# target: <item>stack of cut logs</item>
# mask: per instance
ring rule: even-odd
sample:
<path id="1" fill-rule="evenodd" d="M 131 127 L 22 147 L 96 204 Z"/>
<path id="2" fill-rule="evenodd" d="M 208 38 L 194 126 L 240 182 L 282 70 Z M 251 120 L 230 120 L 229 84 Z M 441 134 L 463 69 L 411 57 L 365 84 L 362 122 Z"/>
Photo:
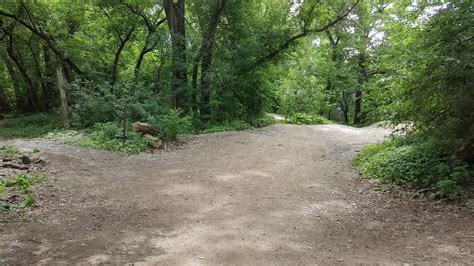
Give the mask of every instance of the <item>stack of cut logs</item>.
<path id="1" fill-rule="evenodd" d="M 132 124 L 132 127 L 133 131 L 142 133 L 142 137 L 148 141 L 150 145 L 156 149 L 160 149 L 163 145 L 163 142 L 159 139 L 153 136 L 155 134 L 159 131 L 158 130 L 157 128 L 149 124 L 140 122 L 136 122 Z"/>

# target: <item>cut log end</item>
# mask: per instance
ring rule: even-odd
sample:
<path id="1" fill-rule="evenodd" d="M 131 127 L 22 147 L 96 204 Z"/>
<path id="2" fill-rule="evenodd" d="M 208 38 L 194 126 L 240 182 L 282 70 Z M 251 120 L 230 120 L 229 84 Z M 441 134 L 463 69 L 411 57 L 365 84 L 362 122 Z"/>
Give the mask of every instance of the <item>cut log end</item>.
<path id="1" fill-rule="evenodd" d="M 143 138 L 147 140 L 151 146 L 152 146 L 156 149 L 160 149 L 163 145 L 163 142 L 159 139 L 149 134 L 145 134 L 144 133 Z"/>

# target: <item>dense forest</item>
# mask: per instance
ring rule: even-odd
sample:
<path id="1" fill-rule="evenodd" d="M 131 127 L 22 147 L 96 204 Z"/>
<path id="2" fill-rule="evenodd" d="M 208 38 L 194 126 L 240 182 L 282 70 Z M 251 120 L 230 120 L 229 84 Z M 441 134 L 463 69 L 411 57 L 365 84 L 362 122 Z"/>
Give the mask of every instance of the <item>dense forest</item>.
<path id="1" fill-rule="evenodd" d="M 400 1 L 378 0 L 329 1 L 323 0 L 290 1 L 276 0 L 245 1 L 225 0 L 203 1 L 168 0 L 158 1 L 138 1 L 94 1 L 70 4 L 65 1 L 5 1 L 0 4 L 0 115 L 8 118 L 4 123 L 3 136 L 21 135 L 29 130 L 42 133 L 63 129 L 87 130 L 90 135 L 79 144 L 132 152 L 143 150 L 146 145 L 130 128 L 131 123 L 138 121 L 157 126 L 159 138 L 174 139 L 181 133 L 192 132 L 197 133 L 265 126 L 273 122 L 265 113 L 283 114 L 289 124 L 341 123 L 361 127 L 381 121 L 404 125 L 407 135 L 388 139 L 384 143 L 368 146 L 353 162 L 364 175 L 426 189 L 433 192 L 433 197 L 455 197 L 472 193 L 474 152 L 473 28 L 474 20 L 472 1 Z"/>

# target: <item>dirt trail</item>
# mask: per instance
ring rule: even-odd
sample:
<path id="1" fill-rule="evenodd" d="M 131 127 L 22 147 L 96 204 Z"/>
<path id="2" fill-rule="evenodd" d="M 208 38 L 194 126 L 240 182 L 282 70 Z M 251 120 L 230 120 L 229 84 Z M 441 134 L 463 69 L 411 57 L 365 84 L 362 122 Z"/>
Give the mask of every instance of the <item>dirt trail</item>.
<path id="1" fill-rule="evenodd" d="M 120 263 L 185 265 L 210 264 L 318 264 L 391 263 L 455 263 L 468 264 L 474 262 L 472 213 L 465 209 L 412 200 L 400 199 L 388 194 L 371 192 L 367 181 L 359 181 L 350 161 L 363 144 L 380 141 L 387 132 L 383 129 L 369 128 L 358 129 L 339 125 L 307 126 L 277 125 L 257 130 L 221 133 L 188 137 L 184 146 L 177 150 L 152 154 L 142 154 L 128 157 L 107 152 L 71 147 L 48 140 L 10 140 L 9 142 L 25 147 L 39 147 L 50 158 L 49 175 L 54 188 L 47 193 L 40 193 L 40 206 L 34 208 L 26 221 L 0 224 L 0 264 L 62 263 Z"/>

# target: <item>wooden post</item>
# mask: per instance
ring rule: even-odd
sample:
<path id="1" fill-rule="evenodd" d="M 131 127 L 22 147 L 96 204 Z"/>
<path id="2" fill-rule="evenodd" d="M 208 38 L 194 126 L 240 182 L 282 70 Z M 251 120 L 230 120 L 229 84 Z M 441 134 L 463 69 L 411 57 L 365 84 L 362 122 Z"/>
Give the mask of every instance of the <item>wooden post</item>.
<path id="1" fill-rule="evenodd" d="M 58 85 L 60 96 L 61 105 L 62 109 L 63 117 L 64 120 L 68 120 L 69 116 L 69 113 L 67 101 L 65 89 L 66 85 L 66 81 L 65 80 L 63 71 L 62 66 L 59 65 L 56 70 Z"/>

